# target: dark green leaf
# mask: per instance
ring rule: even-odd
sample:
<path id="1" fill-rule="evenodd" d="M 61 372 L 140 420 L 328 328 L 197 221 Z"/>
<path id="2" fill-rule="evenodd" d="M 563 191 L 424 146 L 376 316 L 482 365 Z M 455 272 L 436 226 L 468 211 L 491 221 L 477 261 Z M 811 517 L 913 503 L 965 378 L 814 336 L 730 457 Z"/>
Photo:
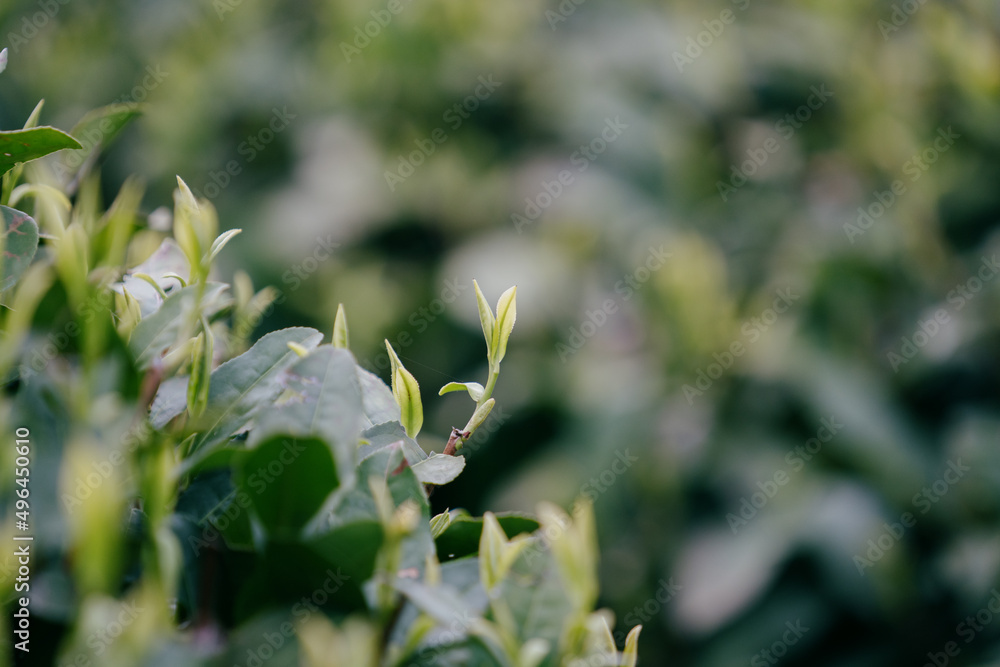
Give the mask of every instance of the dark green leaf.
<path id="1" fill-rule="evenodd" d="M 81 148 L 81 144 L 69 134 L 48 126 L 43 126 L 30 129 L 0 132 L 0 175 L 4 174 L 17 164 L 30 161 L 44 156 L 59 150 L 70 148 L 77 149 Z"/>
<path id="2" fill-rule="evenodd" d="M 238 489 L 248 495 L 255 516 L 270 536 L 294 537 L 320 507 L 325 499 L 339 485 L 336 467 L 329 447 L 321 439 L 275 436 L 244 452 L 240 458 L 236 475 Z"/>
<path id="3" fill-rule="evenodd" d="M 466 514 L 457 513 L 449 526 L 435 541 L 439 559 L 443 561 L 459 558 L 477 553 L 484 520 L 480 517 L 472 517 Z M 535 519 L 523 514 L 511 513 L 501 513 L 496 515 L 497 519 L 509 539 L 523 533 L 532 533 L 538 529 L 539 523 Z"/>

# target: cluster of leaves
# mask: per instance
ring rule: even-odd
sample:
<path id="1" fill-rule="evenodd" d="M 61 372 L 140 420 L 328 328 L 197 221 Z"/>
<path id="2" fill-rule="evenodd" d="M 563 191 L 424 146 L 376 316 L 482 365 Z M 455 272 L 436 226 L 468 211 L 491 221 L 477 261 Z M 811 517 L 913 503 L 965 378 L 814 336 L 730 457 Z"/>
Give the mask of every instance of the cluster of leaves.
<path id="1" fill-rule="evenodd" d="M 580 502 L 571 517 L 554 505 L 540 505 L 537 516 L 488 514 L 478 519 L 459 509 L 431 517 L 428 493 L 458 477 L 466 464 L 459 451 L 494 407 L 492 395 L 516 316 L 515 288 L 501 295 L 495 313 L 476 286 L 489 364 L 487 383 L 448 383 L 439 393 L 466 390 L 476 405 L 464 429 L 454 429 L 445 452 L 428 454 L 416 440 L 424 419 L 419 384 L 391 348 L 391 387 L 359 365 L 349 350 L 347 318 L 340 308 L 329 345 L 317 329 L 298 327 L 271 332 L 249 345 L 249 332 L 275 293 L 254 289 L 247 275 L 238 273 L 232 286 L 214 279 L 213 260 L 239 230 L 220 233 L 214 208 L 179 180 L 171 222 L 140 214 L 142 187 L 129 180 L 105 211 L 93 167 L 100 145 L 84 147 L 69 133 L 35 127 L 41 104 L 22 131 L 0 133 L 4 238 L 0 365 L 5 387 L 0 423 L 29 429 L 33 445 L 32 522 L 37 542 L 31 610 L 38 620 L 33 653 L 63 664 L 253 664 L 364 665 L 467 664 L 508 666 L 636 664 L 637 626 L 618 653 L 609 611 L 597 611 L 597 543 L 591 506 Z M 87 115 L 81 127 L 100 127 L 105 145 L 137 110 L 111 107 Z M 12 591 L 12 569 L 5 567 L 0 588 L 6 600 Z M 27 162 L 64 148 L 57 161 Z M 15 529 L 9 520 L 2 527 L 5 538 Z"/>

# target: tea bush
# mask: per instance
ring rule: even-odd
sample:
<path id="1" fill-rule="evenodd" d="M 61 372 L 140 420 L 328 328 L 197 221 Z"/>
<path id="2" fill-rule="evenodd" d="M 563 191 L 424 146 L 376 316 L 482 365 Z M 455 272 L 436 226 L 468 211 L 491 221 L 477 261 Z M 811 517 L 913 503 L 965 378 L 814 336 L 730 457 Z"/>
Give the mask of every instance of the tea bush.
<path id="1" fill-rule="evenodd" d="M 422 390 L 388 343 L 391 385 L 360 366 L 350 352 L 347 315 L 339 308 L 331 338 L 307 326 L 281 329 L 251 341 L 252 330 L 276 295 L 272 288 L 256 289 L 241 271 L 230 284 L 218 280 L 214 260 L 240 229 L 220 233 L 215 208 L 178 180 L 172 218 L 141 214 L 142 185 L 130 179 L 107 208 L 103 207 L 94 158 L 140 110 L 134 105 L 114 105 L 91 112 L 69 133 L 38 125 L 41 103 L 21 130 L 0 133 L 3 233 L 0 375 L 5 379 L 0 421 L 19 447 L 5 447 L 3 488 L 3 539 L 28 555 L 4 562 L 3 599 L 14 599 L 14 627 L 4 628 L 4 659 L 27 664 L 90 665 L 453 665 L 636 665 L 638 625 L 618 652 L 609 611 L 597 610 L 597 549 L 592 506 L 581 500 L 570 514 L 544 503 L 535 516 L 449 511 L 431 517 L 428 496 L 463 472 L 462 447 L 487 418 L 516 316 L 516 288 L 502 293 L 494 310 L 475 286 L 489 369 L 485 384 L 449 382 L 438 393 L 465 391 L 474 402 L 467 425 L 453 430 L 443 453 L 427 453 L 416 440 L 423 424 Z"/>

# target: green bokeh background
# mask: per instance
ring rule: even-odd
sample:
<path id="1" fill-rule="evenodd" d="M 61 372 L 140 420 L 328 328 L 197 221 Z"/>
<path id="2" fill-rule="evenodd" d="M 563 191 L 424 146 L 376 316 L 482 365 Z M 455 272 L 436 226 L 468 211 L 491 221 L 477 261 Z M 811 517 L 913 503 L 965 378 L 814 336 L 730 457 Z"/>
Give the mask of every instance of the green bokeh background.
<path id="1" fill-rule="evenodd" d="M 984 608 L 1000 583 L 1000 320 L 994 258 L 1000 244 L 1000 4 L 986 0 L 650 2 L 550 2 L 181 0 L 10 1 L 0 6 L 0 45 L 10 48 L 10 63 L 0 82 L 0 128 L 20 127 L 39 97 L 47 100 L 42 122 L 69 128 L 89 109 L 114 101 L 143 101 L 147 111 L 104 156 L 102 174 L 109 200 L 130 173 L 147 182 L 146 210 L 168 205 L 177 174 L 218 206 L 223 228 L 242 227 L 222 260 L 281 290 L 285 298 L 257 332 L 295 324 L 331 330 L 338 302 L 347 307 L 355 355 L 387 378 L 382 339 L 389 338 L 421 383 L 427 417 L 422 443 L 437 450 L 468 414 L 461 396 L 434 397 L 448 380 L 483 380 L 485 368 L 471 283 L 475 277 L 491 300 L 517 283 L 519 316 L 496 395 L 501 413 L 488 440 L 473 443 L 464 476 L 433 496 L 435 509 L 530 510 L 543 498 L 567 505 L 580 494 L 595 497 L 602 551 L 602 603 L 616 610 L 620 630 L 642 621 L 641 665 L 771 665 L 763 655 L 796 622 L 810 629 L 779 658 L 785 665 L 917 666 L 955 640 L 962 652 L 948 664 L 1000 665 L 1000 620 L 992 612 L 970 641 L 958 625 Z M 820 434 L 823 419 L 843 426 L 808 459 L 794 450 Z M 897 542 L 885 529 L 908 511 L 917 519 Z M 859 574 L 858 562 L 880 538 L 890 547 Z M 971 469 L 954 482 L 937 482 L 958 461 Z M 385 175 L 415 165 L 401 184 Z"/>

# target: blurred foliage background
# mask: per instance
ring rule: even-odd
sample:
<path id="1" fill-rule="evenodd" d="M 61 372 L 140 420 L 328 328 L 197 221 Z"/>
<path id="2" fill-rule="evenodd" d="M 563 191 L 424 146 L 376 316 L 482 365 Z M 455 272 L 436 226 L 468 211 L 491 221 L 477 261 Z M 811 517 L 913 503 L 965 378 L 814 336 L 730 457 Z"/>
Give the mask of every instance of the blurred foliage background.
<path id="1" fill-rule="evenodd" d="M 86 110 L 115 101 L 144 102 L 147 110 L 103 158 L 102 177 L 109 200 L 130 173 L 147 182 L 146 211 L 168 204 L 177 173 L 218 207 L 223 228 L 244 228 L 223 258 L 283 295 L 256 333 L 295 324 L 331 330 L 338 301 L 346 305 L 358 361 L 388 378 L 382 338 L 391 340 L 423 386 L 427 418 L 422 443 L 439 450 L 466 407 L 457 396 L 432 399 L 432 390 L 450 380 L 484 376 L 472 278 L 492 298 L 517 283 L 521 312 L 496 395 L 499 409 L 489 440 L 473 443 L 464 476 L 432 497 L 436 509 L 531 510 L 541 498 L 567 505 L 580 494 L 595 497 L 602 551 L 602 602 L 617 612 L 620 629 L 642 621 L 641 665 L 917 665 L 955 640 L 961 651 L 952 664 L 1000 664 L 1000 618 L 982 612 L 1000 584 L 1000 322 L 995 260 L 1000 214 L 1000 5 L 986 0 L 652 2 L 581 0 L 470 3 L 453 0 L 284 0 L 9 1 L 0 6 L 0 45 L 9 47 L 11 63 L 0 87 L 0 128 L 19 128 L 39 97 L 47 99 L 42 123 L 71 128 Z M 898 540 L 893 525 L 908 511 L 916 518 Z M 968 641 L 962 623 L 979 612 L 979 627 Z"/>

